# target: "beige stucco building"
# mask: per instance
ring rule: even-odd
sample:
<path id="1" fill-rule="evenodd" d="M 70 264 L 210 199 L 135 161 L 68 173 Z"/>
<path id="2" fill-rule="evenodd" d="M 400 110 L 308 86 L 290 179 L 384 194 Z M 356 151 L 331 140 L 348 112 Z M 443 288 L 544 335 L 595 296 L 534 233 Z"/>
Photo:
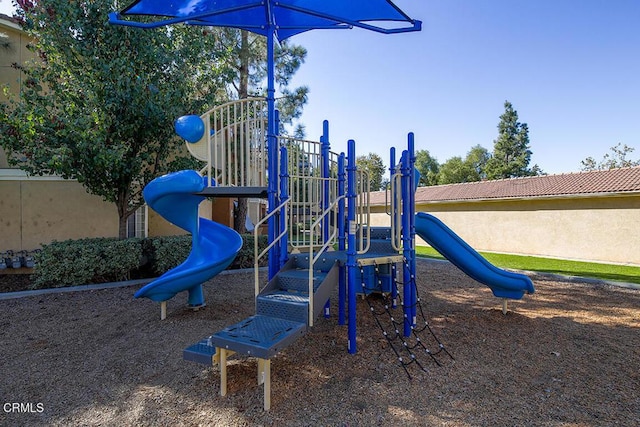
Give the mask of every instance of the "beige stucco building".
<path id="1" fill-rule="evenodd" d="M 100 197 L 88 194 L 82 185 L 74 180 L 66 180 L 56 176 L 30 177 L 24 172 L 9 165 L 5 152 L 0 147 L 0 252 L 11 250 L 16 251 L 38 249 L 41 245 L 53 241 L 89 237 L 109 237 L 118 235 L 118 215 L 114 204 L 104 202 Z M 23 81 L 23 74 L 11 64 L 22 64 L 33 58 L 33 53 L 26 48 L 30 40 L 14 19 L 0 13 L 0 86 L 8 88 L 9 92 L 15 96 L 19 96 Z M 7 102 L 4 91 L 0 91 L 0 102 Z"/>
<path id="2" fill-rule="evenodd" d="M 9 165 L 5 152 L 0 147 L 0 253 L 10 250 L 17 251 L 36 249 L 54 240 L 76 239 L 94 237 L 118 237 L 118 216 L 115 204 L 103 201 L 101 197 L 89 194 L 82 185 L 75 180 L 68 180 L 55 176 L 29 176 L 23 171 Z M 23 81 L 23 74 L 11 64 L 23 64 L 35 56 L 26 48 L 30 40 L 15 20 L 0 13 L 0 86 L 7 87 L 12 96 L 19 96 Z M 128 219 L 127 232 L 129 236 L 157 236 L 181 234 L 186 232 L 171 224 L 150 209 L 143 207 Z M 232 201 L 223 199 L 214 204 L 208 201 L 201 203 L 200 215 L 231 225 L 232 221 Z M 262 206 L 261 200 L 252 200 L 249 215 L 255 223 L 259 214 L 255 211 Z M 0 102 L 5 102 L 9 99 L 2 93 Z"/>
<path id="3" fill-rule="evenodd" d="M 431 213 L 440 219 L 477 250 L 613 263 L 640 265 L 640 167 L 609 170 L 437 186 L 418 188 L 416 194 L 416 210 Z M 383 191 L 372 195 L 374 224 L 389 224 L 389 218 L 384 212 L 385 197 Z"/>

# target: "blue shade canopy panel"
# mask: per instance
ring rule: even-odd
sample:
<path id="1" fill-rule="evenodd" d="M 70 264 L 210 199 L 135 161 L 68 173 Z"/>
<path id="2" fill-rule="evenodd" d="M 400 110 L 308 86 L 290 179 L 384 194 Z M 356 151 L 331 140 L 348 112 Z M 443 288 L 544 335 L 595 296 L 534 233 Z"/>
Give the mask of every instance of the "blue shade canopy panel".
<path id="1" fill-rule="evenodd" d="M 272 30 L 277 39 L 283 40 L 300 33 L 315 29 L 340 29 L 357 27 L 383 33 L 391 33 L 417 31 L 421 30 L 421 22 L 410 18 L 390 1 L 386 0 L 244 0 L 136 0 L 119 13 L 112 13 L 109 18 L 112 23 L 150 28 L 178 23 L 236 28 L 247 30 L 265 36 Z M 152 16 L 158 19 L 138 23 L 130 18 L 136 16 Z"/>

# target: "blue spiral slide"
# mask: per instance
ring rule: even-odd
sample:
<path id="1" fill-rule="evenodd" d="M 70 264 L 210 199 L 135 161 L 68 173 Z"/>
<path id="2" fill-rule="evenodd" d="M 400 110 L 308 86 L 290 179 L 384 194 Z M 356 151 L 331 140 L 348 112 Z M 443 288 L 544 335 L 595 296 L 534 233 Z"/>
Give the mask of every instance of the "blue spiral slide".
<path id="1" fill-rule="evenodd" d="M 496 267 L 490 263 L 449 228 L 437 218 L 424 212 L 418 212 L 415 217 L 415 232 L 425 241 L 466 274 L 475 280 L 489 287 L 495 296 L 500 298 L 521 299 L 524 293 L 534 293 L 534 287 L 530 278 L 525 275 L 504 270 Z"/>
<path id="2" fill-rule="evenodd" d="M 145 200 L 150 207 L 168 221 L 192 234 L 192 249 L 187 259 L 181 264 L 140 289 L 134 296 L 138 298 L 145 297 L 157 302 L 166 301 L 182 291 L 189 291 L 188 304 L 195 307 L 204 305 L 202 284 L 228 267 L 235 258 L 243 243 L 241 236 L 233 229 L 204 218 L 199 217 L 198 206 L 206 197 L 194 194 L 203 190 L 206 186 L 205 179 L 194 170 L 184 170 L 159 177 L 150 182 L 144 189 L 143 194 Z"/>

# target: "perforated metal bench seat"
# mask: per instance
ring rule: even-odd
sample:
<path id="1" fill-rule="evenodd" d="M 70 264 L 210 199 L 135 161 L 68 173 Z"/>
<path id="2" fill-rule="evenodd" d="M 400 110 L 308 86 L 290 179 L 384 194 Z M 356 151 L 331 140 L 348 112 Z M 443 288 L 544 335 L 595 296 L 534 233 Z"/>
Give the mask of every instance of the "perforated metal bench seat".
<path id="1" fill-rule="evenodd" d="M 199 342 L 190 346 L 183 350 L 183 359 L 189 361 L 206 365 L 211 365 L 215 362 L 216 348 L 211 343 L 209 338 L 205 338 Z"/>
<path id="2" fill-rule="evenodd" d="M 265 359 L 269 359 L 298 338 L 306 333 L 307 328 L 306 324 L 268 316 L 255 315 L 233 325 L 227 327 L 211 336 L 208 341 L 212 346 L 234 351 L 240 354 Z"/>
<path id="3" fill-rule="evenodd" d="M 269 411 L 271 382 L 270 377 L 270 358 L 274 356 L 285 347 L 292 343 L 307 331 L 307 324 L 278 318 L 256 315 L 230 326 L 187 348 L 182 352 L 185 360 L 206 364 L 213 364 L 218 363 L 220 368 L 220 394 L 224 397 L 227 393 L 227 357 L 234 353 L 258 358 L 258 384 L 264 384 L 264 409 Z"/>

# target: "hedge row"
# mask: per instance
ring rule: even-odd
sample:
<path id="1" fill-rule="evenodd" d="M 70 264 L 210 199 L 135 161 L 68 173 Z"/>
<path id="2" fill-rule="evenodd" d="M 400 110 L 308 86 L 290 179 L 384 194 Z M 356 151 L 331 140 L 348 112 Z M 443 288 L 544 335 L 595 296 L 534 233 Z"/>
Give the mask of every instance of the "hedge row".
<path id="1" fill-rule="evenodd" d="M 191 250 L 191 235 L 149 238 L 133 238 L 122 240 L 111 238 L 98 238 L 74 240 L 56 241 L 44 246 L 36 256 L 36 266 L 32 279 L 32 288 L 35 289 L 81 285 L 91 283 L 100 283 L 134 279 L 156 277 L 184 262 Z M 243 235 L 243 246 L 229 269 L 233 269 L 253 267 L 254 253 L 254 235 Z M 260 251 L 267 246 L 267 236 L 260 236 L 259 243 Z M 266 265 L 266 258 L 262 263 Z"/>

